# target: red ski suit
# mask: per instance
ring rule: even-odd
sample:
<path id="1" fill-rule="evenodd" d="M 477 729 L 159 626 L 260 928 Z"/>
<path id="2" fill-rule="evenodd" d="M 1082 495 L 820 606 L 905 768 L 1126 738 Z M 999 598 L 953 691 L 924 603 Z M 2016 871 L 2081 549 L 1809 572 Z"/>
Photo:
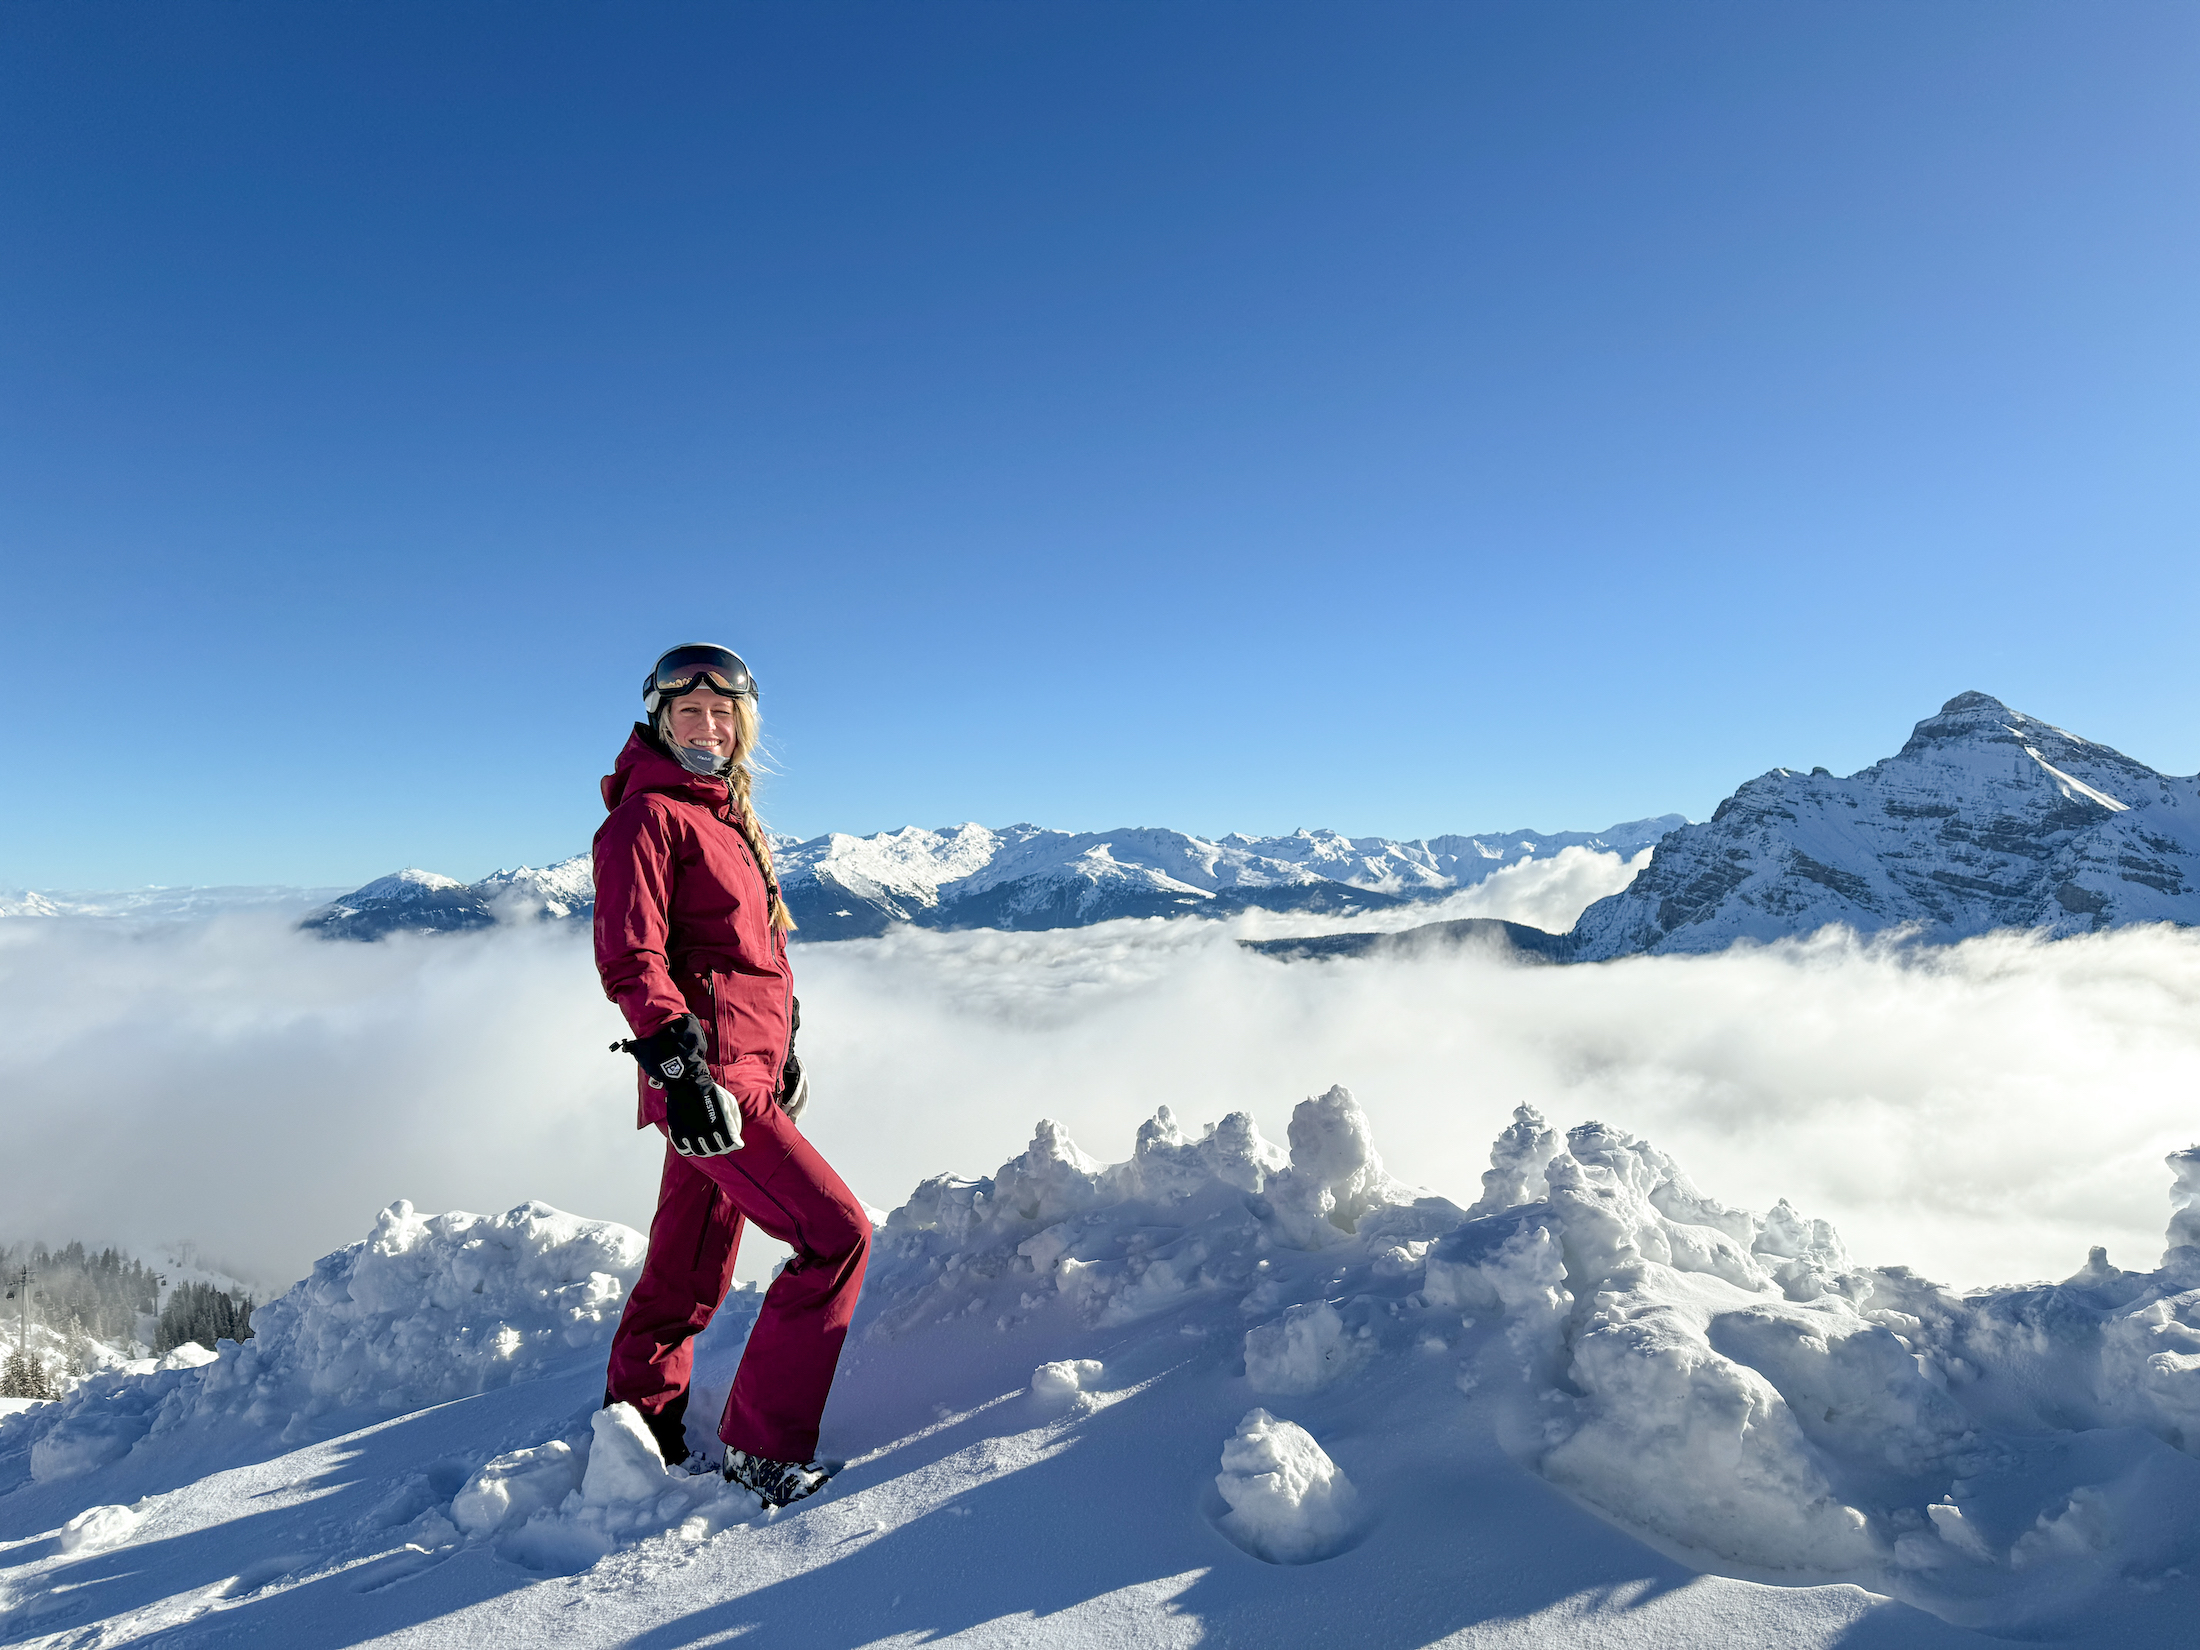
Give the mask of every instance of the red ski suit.
<path id="1" fill-rule="evenodd" d="M 683 1425 L 692 1368 L 691 1338 L 707 1325 L 730 1287 L 744 1219 L 793 1248 L 794 1255 L 769 1287 L 717 1430 L 727 1446 L 775 1460 L 806 1462 L 815 1455 L 818 1425 L 865 1272 L 872 1229 L 861 1205 L 776 1103 L 790 1036 L 792 988 L 785 936 L 770 925 L 765 880 L 736 822 L 727 782 L 689 773 L 639 724 L 601 788 L 610 814 L 593 839 L 596 959 L 605 990 L 641 1037 L 692 1011 L 704 1027 L 713 1075 L 738 1101 L 745 1145 L 723 1156 L 684 1158 L 668 1146 L 646 1259 L 611 1346 L 606 1399 L 635 1405 L 674 1464 L 684 1458 Z M 666 1098 L 637 1073 L 640 1128 L 664 1123 Z"/>

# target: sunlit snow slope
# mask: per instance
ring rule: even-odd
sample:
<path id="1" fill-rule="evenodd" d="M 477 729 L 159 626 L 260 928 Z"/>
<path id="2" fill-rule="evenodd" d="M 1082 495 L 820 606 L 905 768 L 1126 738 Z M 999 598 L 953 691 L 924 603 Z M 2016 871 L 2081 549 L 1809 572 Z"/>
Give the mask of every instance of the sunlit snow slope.
<path id="1" fill-rule="evenodd" d="M 778 1643 L 1933 1646 L 2008 1634 L 2127 1649 L 2189 1644 L 2200 1524 L 2200 1153 L 2175 1157 L 2169 1248 L 2160 1271 L 2127 1274 L 2096 1260 L 2069 1282 L 1956 1297 L 1903 1271 L 1854 1268 L 1832 1230 L 1782 1205 L 1757 1215 L 1719 1205 L 1648 1143 L 1593 1122 L 1559 1136 L 1525 1107 L 1497 1143 L 1473 1209 L 1417 1193 L 1385 1173 L 1353 1098 L 1340 1088 L 1297 1108 L 1285 1151 L 1236 1113 L 1191 1136 L 1163 1109 L 1122 1163 L 1101 1167 L 1050 1124 L 990 1178 L 930 1180 L 885 1221 L 825 1439 L 850 1465 L 822 1496 L 769 1516 L 712 1478 L 668 1478 L 623 1410 L 598 1411 L 603 1344 L 641 1252 L 636 1233 L 530 1205 L 493 1219 L 392 1210 L 261 1315 L 262 1335 L 203 1368 L 94 1377 L 67 1400 L 0 1422 L 0 1640 L 49 1645 Z M 738 1293 L 702 1341 L 697 1418 L 715 1411 L 758 1297 Z"/>

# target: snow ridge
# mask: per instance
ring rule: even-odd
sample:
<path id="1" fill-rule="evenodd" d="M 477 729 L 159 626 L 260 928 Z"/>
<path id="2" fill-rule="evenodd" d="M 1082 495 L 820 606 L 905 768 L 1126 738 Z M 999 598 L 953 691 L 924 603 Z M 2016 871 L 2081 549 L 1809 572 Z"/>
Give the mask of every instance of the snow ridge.
<path id="1" fill-rule="evenodd" d="M 147 1438 L 180 1428 L 228 1422 L 275 1429 L 290 1442 L 315 1436 L 318 1419 L 331 1411 L 397 1413 L 527 1379 L 555 1358 L 606 1337 L 643 1258 L 644 1238 L 617 1223 L 584 1220 L 535 1202 L 493 1218 L 458 1212 L 422 1218 L 402 1199 L 383 1212 L 368 1238 L 320 1260 L 311 1276 L 255 1312 L 251 1340 L 221 1343 L 220 1356 L 198 1366 L 110 1370 L 91 1376 L 45 1414 L 29 1456 L 30 1475 L 39 1483 L 74 1477 L 121 1459 Z"/>
<path id="2" fill-rule="evenodd" d="M 89 1379 L 67 1399 L 0 1422 L 0 1506 L 25 1455 L 42 1493 L 82 1480 L 68 1526 L 11 1572 L 0 1631 L 80 1629 L 114 1592 L 80 1585 L 79 1554 L 178 1531 L 191 1489 L 134 1503 L 84 1501 L 137 1456 L 228 1433 L 301 1439 L 455 1396 L 546 1388 L 525 1415 L 567 1414 L 558 1426 L 412 1466 L 352 1525 L 312 1514 L 317 1551 L 283 1558 L 303 1578 L 357 1569 L 359 1593 L 475 1550 L 550 1575 L 587 1571 L 618 1632 L 761 1586 L 998 1485 L 1043 1483 L 1022 1514 L 1084 1533 L 1091 1506 L 1138 1507 L 1165 1549 L 1195 1506 L 1215 1538 L 1268 1565 L 1347 1564 L 1362 1544 L 1388 1544 L 1367 1577 L 1456 1561 L 1461 1524 L 1497 1496 L 1517 1519 L 1556 1516 L 1490 1476 L 1497 1450 L 1689 1568 L 1805 1590 L 1844 1582 L 1984 1633 L 2165 1646 L 2189 1631 L 2200 1505 L 2200 1148 L 2175 1154 L 2169 1246 L 2157 1271 L 2119 1271 L 2099 1251 L 2068 1281 L 1954 1295 L 1901 1268 L 1857 1267 L 1831 1228 L 1780 1203 L 1760 1214 L 1719 1203 L 1650 1143 L 1595 1121 L 1561 1133 L 1523 1106 L 1493 1148 L 1482 1199 L 1469 1211 L 1392 1178 L 1351 1093 L 1336 1087 L 1295 1109 L 1285 1151 L 1238 1112 L 1193 1133 L 1160 1108 L 1120 1163 L 1096 1162 L 1051 1121 L 990 1177 L 928 1179 L 884 1221 L 832 1411 L 858 1459 L 770 1545 L 775 1520 L 715 1478 L 669 1477 L 631 1414 L 599 1408 L 601 1348 L 640 1249 L 636 1233 L 529 1204 L 496 1219 L 387 1210 L 373 1232 L 265 1310 L 268 1331 L 200 1368 Z M 701 1344 L 695 1417 L 714 1413 L 749 1317 L 744 1297 Z M 565 1611 L 568 1593 L 520 1592 L 477 1567 L 494 1611 Z M 1196 1544 L 1145 1559 L 1173 1575 L 1215 1562 Z M 246 1595 L 203 1586 L 175 1594 L 201 1613 Z M 480 1440 L 491 1410 L 452 1405 L 455 1430 Z M 852 1643 L 882 1636 L 868 1617 L 819 1631 Z M 352 1481 L 308 1445 L 297 1471 Z M 144 1563 L 183 1563 L 195 1546 L 169 1540 Z M 184 1621 L 169 1599 L 138 1625 Z"/>

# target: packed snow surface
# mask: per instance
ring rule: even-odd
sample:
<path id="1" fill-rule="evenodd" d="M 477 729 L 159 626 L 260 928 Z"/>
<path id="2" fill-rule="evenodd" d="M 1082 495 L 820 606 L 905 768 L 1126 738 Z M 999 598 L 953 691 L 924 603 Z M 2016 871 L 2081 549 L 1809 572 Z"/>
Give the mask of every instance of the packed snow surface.
<path id="1" fill-rule="evenodd" d="M 849 1465 L 818 1497 L 770 1515 L 714 1476 L 669 1475 L 631 1410 L 600 1407 L 603 1345 L 642 1252 L 637 1233 L 530 1204 L 493 1218 L 389 1208 L 369 1234 L 262 1311 L 260 1336 L 198 1367 L 102 1376 L 0 1423 L 0 1634 L 8 1643 L 349 1644 L 802 1642 L 1944 1645 L 1995 1634 L 2140 1648 L 2190 1643 L 2200 1498 L 2200 1149 L 2173 1157 L 2169 1247 L 2154 1270 L 2123 1271 L 2097 1250 L 2069 1280 L 1956 1295 L 1900 1268 L 1857 1267 L 1830 1226 L 1782 1203 L 1759 1213 L 1721 1204 L 1651 1143 L 1594 1121 L 1561 1133 L 1524 1105 L 1496 1143 L 1472 1208 L 1422 1193 L 1387 1171 L 1356 1100 L 1339 1087 L 1298 1106 L 1283 1147 L 1238 1112 L 1193 1131 L 1160 1107 L 1121 1162 L 1099 1163 L 1050 1122 L 991 1176 L 930 1178 L 884 1220 L 823 1443 Z M 759 1296 L 737 1291 L 701 1342 L 689 1441 L 703 1446 Z"/>

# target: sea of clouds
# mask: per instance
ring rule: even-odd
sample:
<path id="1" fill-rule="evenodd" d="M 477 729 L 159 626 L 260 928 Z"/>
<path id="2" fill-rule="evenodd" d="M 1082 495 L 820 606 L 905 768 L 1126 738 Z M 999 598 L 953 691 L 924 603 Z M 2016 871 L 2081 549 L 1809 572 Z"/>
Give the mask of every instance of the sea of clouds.
<path id="1" fill-rule="evenodd" d="M 1082 1141 L 1120 1142 L 1162 1102 L 1195 1119 L 1245 1108 L 1277 1139 L 1296 1101 L 1342 1081 L 1362 1099 L 1393 1172 L 1470 1203 L 1493 1136 L 1524 1100 L 1563 1126 L 1593 1118 L 1653 1139 L 1722 1196 L 1763 1210 L 1778 1198 L 1837 1224 L 1861 1262 L 1908 1265 L 1958 1286 L 2068 1275 L 2098 1243 L 2121 1265 L 2150 1266 L 2160 1248 L 2168 1151 L 2200 1140 L 2200 932 L 2145 928 L 2049 945 L 2009 934 L 1933 951 L 1836 935 L 1718 955 L 1563 968 L 1522 965 L 1486 951 L 1316 964 L 1265 959 L 1236 941 L 1324 925 L 1256 914 L 1237 924 L 1153 920 L 1035 934 L 917 932 L 796 950 L 815 1139 L 862 1198 L 883 1209 L 932 1173 L 985 1174 L 1052 1115 Z M 284 918 L 248 912 L 185 924 L 15 919 L 0 922 L 0 1074 L 9 1149 L 0 1153 L 0 1237 L 142 1244 L 193 1238 L 210 1261 L 279 1287 L 403 1196 L 423 1208 L 501 1210 L 530 1199 L 646 1229 L 661 1153 L 633 1130 L 632 1064 L 605 1048 L 625 1028 L 597 987 L 585 932 L 540 926 L 349 945 L 299 935 Z M 1574 854 L 1516 868 L 1420 917 L 1492 914 L 1556 928 L 1631 872 L 1612 855 Z M 774 1252 L 759 1242 L 742 1270 L 756 1276 Z"/>

